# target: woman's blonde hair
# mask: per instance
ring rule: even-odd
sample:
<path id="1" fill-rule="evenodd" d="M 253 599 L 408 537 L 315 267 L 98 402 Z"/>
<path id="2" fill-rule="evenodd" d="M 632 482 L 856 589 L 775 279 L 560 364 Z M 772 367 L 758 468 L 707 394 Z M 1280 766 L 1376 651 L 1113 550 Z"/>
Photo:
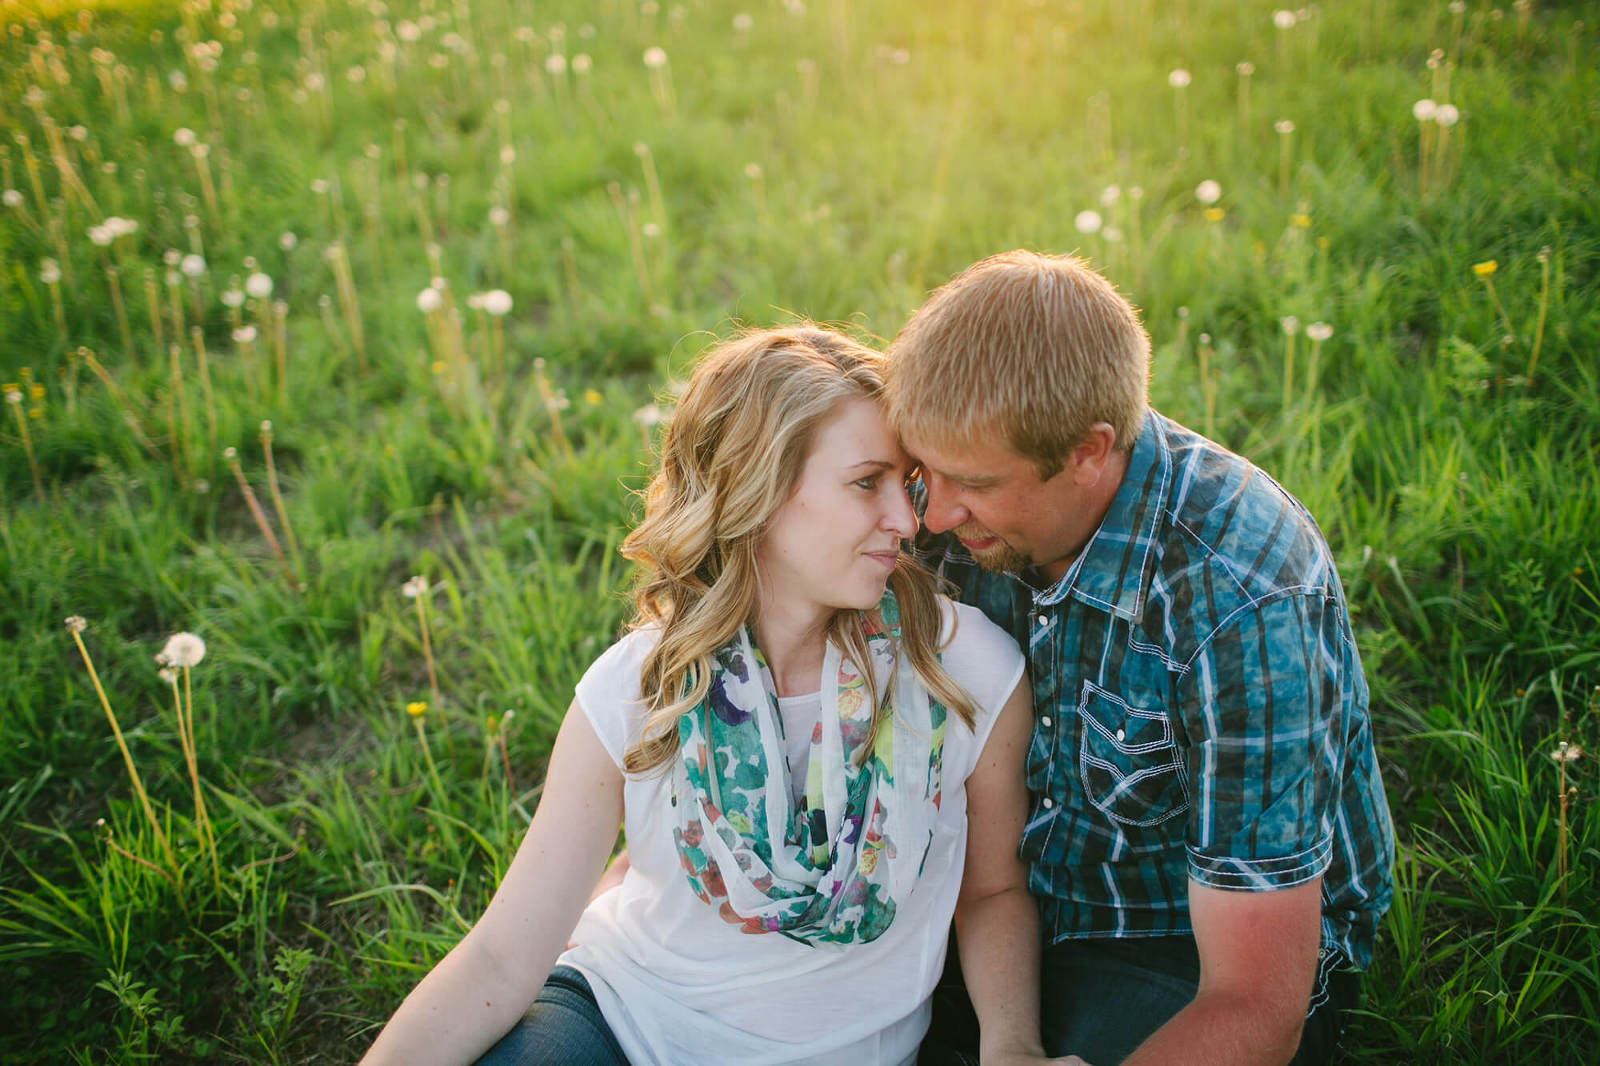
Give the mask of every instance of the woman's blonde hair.
<path id="1" fill-rule="evenodd" d="M 633 627 L 660 626 L 661 638 L 643 662 L 640 691 L 649 711 L 638 742 L 625 753 L 624 770 L 637 774 L 659 767 L 677 754 L 679 718 L 704 701 L 712 678 L 712 655 L 753 619 L 758 600 L 757 549 L 771 519 L 792 492 L 819 428 L 849 399 L 880 400 L 884 356 L 842 335 L 807 323 L 788 328 L 744 333 L 714 348 L 699 363 L 664 435 L 659 469 L 644 493 L 645 517 L 623 542 L 622 553 L 638 566 Z M 936 657 L 941 621 L 934 577 L 904 555 L 888 578 L 902 616 L 899 648 L 932 695 L 970 727 L 975 717 L 971 699 L 944 669 Z M 827 636 L 863 674 L 875 708 L 874 731 L 890 710 L 871 669 L 862 611 L 838 610 L 830 621 Z"/>

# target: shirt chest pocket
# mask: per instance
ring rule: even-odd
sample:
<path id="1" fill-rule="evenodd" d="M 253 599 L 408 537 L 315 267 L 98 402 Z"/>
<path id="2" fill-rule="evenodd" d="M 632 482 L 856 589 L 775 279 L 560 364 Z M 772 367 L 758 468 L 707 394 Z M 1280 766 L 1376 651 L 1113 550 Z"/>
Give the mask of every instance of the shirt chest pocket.
<path id="1" fill-rule="evenodd" d="M 1168 716 L 1162 711 L 1141 709 L 1090 682 L 1084 682 L 1078 709 L 1080 726 L 1079 773 L 1088 801 L 1113 821 L 1130 826 L 1151 827 L 1184 813 L 1189 807 L 1182 760 Z"/>

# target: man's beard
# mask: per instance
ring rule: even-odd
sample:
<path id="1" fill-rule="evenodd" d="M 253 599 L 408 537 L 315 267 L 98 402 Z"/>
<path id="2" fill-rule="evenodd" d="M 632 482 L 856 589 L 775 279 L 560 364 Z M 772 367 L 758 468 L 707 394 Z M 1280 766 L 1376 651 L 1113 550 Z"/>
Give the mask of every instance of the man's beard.
<path id="1" fill-rule="evenodd" d="M 990 547 L 979 550 L 963 545 L 980 567 L 991 572 L 1022 572 L 1034 564 L 1030 556 L 1018 550 L 988 529 L 962 527 L 954 531 L 957 537 L 972 540 L 994 539 L 996 543 Z"/>

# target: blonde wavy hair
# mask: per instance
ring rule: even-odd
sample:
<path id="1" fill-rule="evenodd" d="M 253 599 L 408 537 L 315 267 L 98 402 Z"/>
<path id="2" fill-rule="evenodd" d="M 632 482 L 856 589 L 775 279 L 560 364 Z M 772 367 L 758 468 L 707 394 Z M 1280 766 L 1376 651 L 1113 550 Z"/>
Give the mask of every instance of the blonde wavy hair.
<path id="1" fill-rule="evenodd" d="M 642 665 L 641 694 L 649 709 L 639 741 L 624 754 L 624 770 L 638 774 L 660 767 L 678 753 L 678 720 L 705 700 L 712 677 L 712 655 L 754 619 L 758 598 L 757 549 L 773 516 L 793 491 L 817 430 L 849 399 L 881 400 L 884 356 L 842 335 L 807 323 L 793 327 L 744 333 L 716 347 L 701 359 L 664 435 L 659 469 L 644 493 L 645 517 L 623 542 L 622 554 L 637 565 L 632 628 L 660 626 L 661 637 Z M 918 679 L 970 729 L 975 717 L 971 699 L 936 658 L 941 621 L 935 577 L 903 555 L 888 578 L 901 614 L 901 639 L 895 653 L 906 655 Z M 888 693 L 879 691 L 869 657 L 863 611 L 839 610 L 830 621 L 827 636 L 864 675 L 874 708 L 873 734 L 891 711 Z"/>

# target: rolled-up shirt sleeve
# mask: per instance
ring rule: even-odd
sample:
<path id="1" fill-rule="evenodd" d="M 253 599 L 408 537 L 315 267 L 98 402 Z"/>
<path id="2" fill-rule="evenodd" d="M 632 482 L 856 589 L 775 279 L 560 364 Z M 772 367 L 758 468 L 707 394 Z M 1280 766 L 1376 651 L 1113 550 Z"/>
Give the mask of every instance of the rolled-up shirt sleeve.
<path id="1" fill-rule="evenodd" d="M 1316 591 L 1296 591 L 1264 603 L 1242 607 L 1223 623 L 1193 658 L 1179 683 L 1181 717 L 1188 736 L 1187 771 L 1192 795 L 1187 837 L 1189 875 L 1198 883 L 1222 889 L 1260 891 L 1291 887 L 1322 875 L 1332 859 L 1333 815 L 1340 701 L 1337 606 Z"/>

